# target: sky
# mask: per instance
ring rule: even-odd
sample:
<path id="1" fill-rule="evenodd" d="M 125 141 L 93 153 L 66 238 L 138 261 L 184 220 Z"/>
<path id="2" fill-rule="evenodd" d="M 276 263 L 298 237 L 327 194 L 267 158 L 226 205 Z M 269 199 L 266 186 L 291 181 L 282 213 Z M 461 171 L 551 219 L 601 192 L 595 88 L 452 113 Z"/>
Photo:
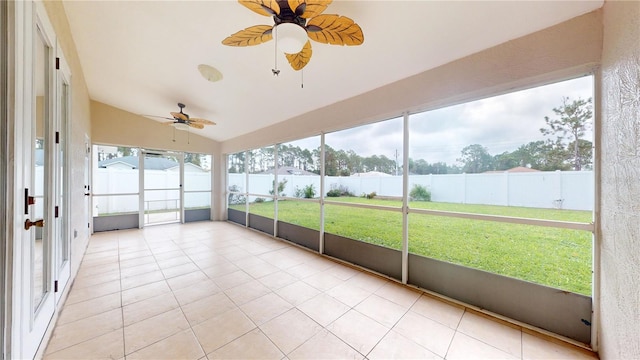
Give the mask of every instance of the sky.
<path id="1" fill-rule="evenodd" d="M 539 130 L 545 126 L 544 117 L 556 118 L 553 108 L 561 106 L 563 97 L 568 97 L 572 100 L 593 98 L 593 79 L 591 75 L 579 78 L 444 108 L 411 115 L 409 121 L 410 134 L 409 145 L 409 157 L 415 160 L 424 158 L 428 163 L 441 162 L 455 164 L 465 146 L 473 144 L 479 144 L 486 147 L 491 155 L 515 150 L 521 145 L 534 141 L 546 139 Z M 352 150 L 361 156 L 384 155 L 393 160 L 396 150 L 400 153 L 398 159 L 402 162 L 402 117 L 332 133 L 325 134 L 326 144 L 337 150 Z M 319 145 L 319 136 L 288 143 L 303 148 L 316 149 Z M 592 132 L 588 131 L 583 138 L 592 141 Z"/>

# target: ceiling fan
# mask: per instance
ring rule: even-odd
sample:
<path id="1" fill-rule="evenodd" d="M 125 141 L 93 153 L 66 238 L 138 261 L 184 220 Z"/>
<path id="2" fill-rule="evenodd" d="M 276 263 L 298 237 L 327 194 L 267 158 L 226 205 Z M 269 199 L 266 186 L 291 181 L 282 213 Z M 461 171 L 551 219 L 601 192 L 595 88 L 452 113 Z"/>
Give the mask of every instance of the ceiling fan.
<path id="1" fill-rule="evenodd" d="M 153 116 L 171 120 L 163 123 L 165 125 L 170 125 L 179 130 L 188 130 L 190 127 L 198 129 L 203 129 L 205 125 L 216 125 L 216 123 L 212 121 L 204 119 L 192 118 L 187 114 L 182 111 L 187 106 L 182 103 L 177 103 L 178 107 L 180 108 L 180 112 L 170 112 L 172 118 L 167 117 Z"/>
<path id="2" fill-rule="evenodd" d="M 310 39 L 322 43 L 336 45 L 361 45 L 365 39 L 362 30 L 351 18 L 332 14 L 321 14 L 333 0 L 237 0 L 240 4 L 261 15 L 273 17 L 275 25 L 255 25 L 235 33 L 222 41 L 224 45 L 241 47 L 257 45 L 272 40 L 275 31 L 277 46 L 284 52 L 289 63 L 294 70 L 300 70 L 306 66 L 310 60 L 312 53 Z"/>

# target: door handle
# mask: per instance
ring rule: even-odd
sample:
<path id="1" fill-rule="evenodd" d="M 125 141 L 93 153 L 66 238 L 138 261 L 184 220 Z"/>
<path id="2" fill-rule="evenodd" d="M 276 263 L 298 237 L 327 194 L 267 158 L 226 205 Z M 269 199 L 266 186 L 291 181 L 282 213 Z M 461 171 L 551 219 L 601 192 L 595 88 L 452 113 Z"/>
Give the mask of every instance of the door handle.
<path id="1" fill-rule="evenodd" d="M 88 192 L 83 194 L 86 196 L 88 196 L 92 195 Z"/>
<path id="2" fill-rule="evenodd" d="M 32 226 L 39 227 L 44 227 L 45 223 L 44 219 L 40 219 L 35 221 L 31 221 L 30 219 L 27 219 L 24 226 L 25 230 L 29 230 Z"/>

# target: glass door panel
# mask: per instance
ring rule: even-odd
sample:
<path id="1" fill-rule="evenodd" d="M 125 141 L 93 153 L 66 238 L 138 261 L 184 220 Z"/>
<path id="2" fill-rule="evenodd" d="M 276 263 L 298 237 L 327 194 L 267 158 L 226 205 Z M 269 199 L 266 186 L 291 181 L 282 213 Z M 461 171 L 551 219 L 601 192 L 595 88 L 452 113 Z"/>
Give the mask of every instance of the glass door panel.
<path id="1" fill-rule="evenodd" d="M 48 205 L 48 190 L 45 176 L 49 167 L 48 160 L 47 122 L 49 114 L 48 103 L 50 99 L 47 92 L 48 84 L 48 66 L 49 48 L 39 32 L 35 46 L 35 66 L 34 70 L 35 84 L 35 126 L 34 130 L 35 140 L 32 145 L 34 148 L 32 162 L 32 187 L 35 206 L 29 206 L 30 219 L 37 224 L 31 228 L 31 250 L 32 272 L 31 282 L 32 292 L 32 305 L 36 312 L 48 289 L 47 278 L 47 260 L 46 253 L 48 249 L 47 231 L 44 225 L 45 210 Z M 38 223 L 39 219 L 43 221 Z"/>
<path id="2" fill-rule="evenodd" d="M 159 153 L 143 152 L 144 160 L 144 225 L 178 222 L 182 221 L 182 213 L 181 209 L 182 203 L 182 185 L 180 167 L 182 160 L 182 154 L 176 153 Z"/>

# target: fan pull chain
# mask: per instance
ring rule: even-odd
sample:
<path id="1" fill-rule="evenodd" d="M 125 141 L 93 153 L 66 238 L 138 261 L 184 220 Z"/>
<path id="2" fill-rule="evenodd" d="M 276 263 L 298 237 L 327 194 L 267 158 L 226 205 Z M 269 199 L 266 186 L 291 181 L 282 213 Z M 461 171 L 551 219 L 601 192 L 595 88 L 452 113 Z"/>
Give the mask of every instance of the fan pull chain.
<path id="1" fill-rule="evenodd" d="M 301 69 L 301 88 L 304 88 L 304 71 L 305 70 Z"/>
<path id="2" fill-rule="evenodd" d="M 171 126 L 173 127 L 173 140 L 171 141 L 175 142 L 176 141 L 175 139 L 175 135 L 176 131 L 175 127 Z"/>
<path id="3" fill-rule="evenodd" d="M 277 25 L 275 28 L 275 40 L 274 53 L 274 57 L 275 67 L 272 71 L 273 76 L 278 77 L 280 70 L 278 70 L 277 60 L 278 56 L 278 51 L 277 53 L 278 47 Z"/>
<path id="4" fill-rule="evenodd" d="M 190 144 L 190 129 L 187 129 L 187 136 L 188 144 Z"/>

